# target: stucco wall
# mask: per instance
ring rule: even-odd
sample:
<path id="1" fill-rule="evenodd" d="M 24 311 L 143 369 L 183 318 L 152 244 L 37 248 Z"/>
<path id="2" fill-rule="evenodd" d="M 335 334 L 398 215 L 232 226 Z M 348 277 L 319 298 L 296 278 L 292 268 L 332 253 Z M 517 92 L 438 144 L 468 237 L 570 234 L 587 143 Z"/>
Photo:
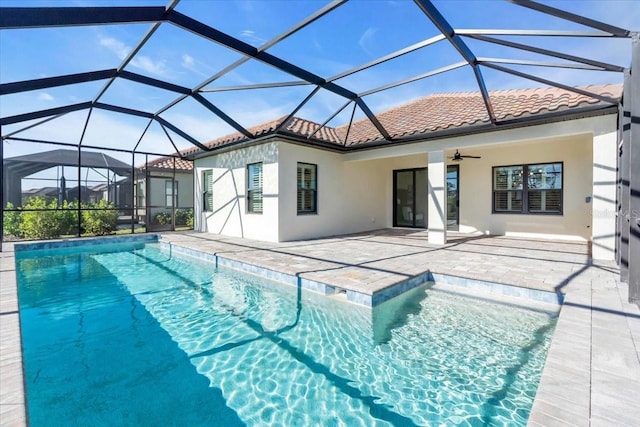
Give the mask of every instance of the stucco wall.
<path id="1" fill-rule="evenodd" d="M 195 230 L 225 235 L 269 241 L 278 241 L 278 185 L 279 181 L 278 164 L 278 142 L 271 142 L 224 153 L 196 160 L 194 164 L 196 173 Z M 246 202 L 246 168 L 249 163 L 263 162 L 263 214 L 248 213 Z M 203 207 L 202 198 L 202 180 L 203 170 L 213 170 L 213 203 L 212 212 L 202 212 Z"/>
<path id="2" fill-rule="evenodd" d="M 592 135 L 586 134 L 578 136 L 547 139 L 515 144 L 463 150 L 465 154 L 481 155 L 482 159 L 466 159 L 460 162 L 460 232 L 470 232 L 479 231 L 487 234 L 508 235 L 538 235 L 538 237 L 550 237 L 588 240 L 591 235 L 591 204 L 586 202 L 586 198 L 592 195 L 592 158 L 591 153 Z M 563 215 L 502 214 L 492 213 L 492 167 L 512 165 L 563 162 Z"/>
<path id="3" fill-rule="evenodd" d="M 617 132 L 608 132 L 610 133 L 595 136 L 593 140 L 593 177 L 592 226 L 592 255 L 594 259 L 606 259 L 613 260 L 615 256 L 616 226 L 615 222 L 617 209 L 616 204 L 617 158 L 618 154 L 617 145 Z"/>
<path id="4" fill-rule="evenodd" d="M 280 169 L 280 240 L 283 241 L 350 233 L 387 227 L 389 223 L 387 216 L 390 211 L 387 207 L 391 188 L 387 186 L 386 173 L 380 173 L 380 167 L 383 162 L 370 162 L 344 163 L 341 154 L 318 150 L 282 142 L 279 149 Z M 296 171 L 298 162 L 316 164 L 318 184 L 317 191 L 317 214 L 297 215 L 297 184 Z"/>

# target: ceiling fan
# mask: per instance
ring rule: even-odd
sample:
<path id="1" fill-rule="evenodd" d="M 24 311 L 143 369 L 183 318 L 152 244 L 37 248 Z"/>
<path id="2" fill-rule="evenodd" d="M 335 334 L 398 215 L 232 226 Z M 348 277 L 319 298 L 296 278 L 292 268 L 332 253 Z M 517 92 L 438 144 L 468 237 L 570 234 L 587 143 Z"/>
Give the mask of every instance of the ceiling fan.
<path id="1" fill-rule="evenodd" d="M 481 157 L 482 156 L 463 155 L 460 154 L 458 150 L 456 150 L 455 154 L 451 157 L 449 158 L 453 161 L 461 161 L 465 158 L 471 158 L 480 159 Z"/>

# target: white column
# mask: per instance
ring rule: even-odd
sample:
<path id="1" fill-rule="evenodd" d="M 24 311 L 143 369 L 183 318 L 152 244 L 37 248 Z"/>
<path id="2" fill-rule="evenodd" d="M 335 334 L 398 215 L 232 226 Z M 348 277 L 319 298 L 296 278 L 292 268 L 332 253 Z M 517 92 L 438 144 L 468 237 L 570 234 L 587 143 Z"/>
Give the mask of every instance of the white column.
<path id="1" fill-rule="evenodd" d="M 446 243 L 446 212 L 447 208 L 446 203 L 446 170 L 444 150 L 428 152 L 428 189 L 429 193 L 428 202 L 428 243 L 441 245 Z"/>
<path id="2" fill-rule="evenodd" d="M 593 181 L 592 214 L 592 259 L 611 260 L 615 259 L 616 217 L 616 191 L 617 131 L 597 136 L 593 137 Z"/>

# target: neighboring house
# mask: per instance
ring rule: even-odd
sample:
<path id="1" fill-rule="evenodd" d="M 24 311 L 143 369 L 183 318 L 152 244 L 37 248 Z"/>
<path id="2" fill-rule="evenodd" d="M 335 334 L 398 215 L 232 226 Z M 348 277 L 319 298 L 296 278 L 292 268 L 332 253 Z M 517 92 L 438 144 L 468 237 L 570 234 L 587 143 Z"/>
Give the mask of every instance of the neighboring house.
<path id="1" fill-rule="evenodd" d="M 616 105 L 559 88 L 490 91 L 497 124 L 491 124 L 482 97 L 477 93 L 433 94 L 376 115 L 392 139 L 386 141 L 367 118 L 334 129 L 294 117 L 277 120 L 248 129 L 258 137 L 251 140 L 237 133 L 209 142 L 210 152 L 191 150 L 182 153 L 195 160 L 195 230 L 268 241 L 289 241 L 393 227 L 429 228 L 429 241 L 438 244 L 445 243 L 447 230 L 471 233 L 592 241 L 593 258 L 614 259 L 616 227 L 616 177 L 618 109 Z M 622 85 L 601 85 L 581 88 L 604 97 L 620 99 Z"/>
<path id="2" fill-rule="evenodd" d="M 137 168 L 142 172 L 137 175 L 135 182 L 136 216 L 138 221 L 147 225 L 147 228 L 155 230 L 172 229 L 177 225 L 185 225 L 180 212 L 190 211 L 193 207 L 193 165 L 191 161 L 173 157 L 161 157 Z"/>

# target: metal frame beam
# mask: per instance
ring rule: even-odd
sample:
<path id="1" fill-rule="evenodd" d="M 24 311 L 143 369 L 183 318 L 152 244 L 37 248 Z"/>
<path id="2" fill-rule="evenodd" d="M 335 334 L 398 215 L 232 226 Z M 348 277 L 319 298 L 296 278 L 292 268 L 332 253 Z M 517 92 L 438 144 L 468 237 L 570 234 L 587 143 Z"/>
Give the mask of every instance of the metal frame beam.
<path id="1" fill-rule="evenodd" d="M 199 94 L 200 91 L 205 92 L 214 91 L 216 90 L 203 90 L 204 87 L 236 68 L 250 60 L 252 56 L 246 55 L 241 58 L 198 85 L 191 90 L 192 97 L 228 124 L 247 137 L 252 139 L 256 137 L 246 129 Z M 257 48 L 257 52 L 261 52 L 271 47 L 324 16 L 346 2 L 348 0 L 333 0 L 333 1 L 269 41 Z M 187 98 L 186 94 L 175 99 L 157 111 L 154 115 L 158 116 Z M 303 79 L 299 84 L 311 84 Z"/>
<path id="2" fill-rule="evenodd" d="M 569 91 L 593 98 L 616 105 L 620 102 L 618 99 L 597 94 L 589 91 L 566 85 L 553 81 L 518 71 L 491 63 L 483 63 L 484 66 L 500 71 L 547 85 L 557 87 Z"/>
<path id="3" fill-rule="evenodd" d="M 618 72 L 624 72 L 624 67 L 612 64 L 606 63 L 572 55 L 565 54 L 555 51 L 536 47 L 528 45 L 481 35 L 467 35 L 471 38 L 489 43 L 501 45 L 517 49 L 554 57 L 571 61 L 585 64 L 601 68 L 602 70 Z"/>
<path id="4" fill-rule="evenodd" d="M 161 89 L 182 94 L 191 94 L 191 89 L 186 87 L 174 84 L 161 80 L 135 73 L 124 70 L 119 72 L 119 77 L 124 79 L 143 84 L 155 87 Z"/>
<path id="5" fill-rule="evenodd" d="M 608 71 L 601 68 L 583 64 L 570 63 L 564 62 L 560 63 L 554 62 L 537 61 L 501 58 L 490 58 L 478 57 L 478 63 L 482 65 L 486 65 L 486 63 L 508 64 L 515 65 L 522 65 L 544 67 L 548 67 L 570 69 L 574 69 L 596 71 Z"/>
<path id="6" fill-rule="evenodd" d="M 488 35 L 511 36 L 533 36 L 556 37 L 603 37 L 607 38 L 618 37 L 626 37 L 602 31 L 583 31 L 561 30 L 535 30 L 513 29 L 455 29 L 456 34 L 469 36 L 476 35 Z"/>
<path id="7" fill-rule="evenodd" d="M 195 93 L 191 95 L 193 99 L 199 103 L 219 117 L 228 124 L 247 137 L 253 139 L 255 136 L 244 127 L 238 123 L 205 98 L 199 93 Z M 160 117 L 157 114 L 156 117 Z"/>
<path id="8" fill-rule="evenodd" d="M 475 56 L 471 50 L 460 36 L 456 34 L 453 28 L 439 11 L 429 0 L 413 0 L 420 9 L 433 23 L 472 68 L 488 114 L 491 122 L 495 123 L 495 116 L 486 85 Z"/>
<path id="9" fill-rule="evenodd" d="M 249 90 L 256 89 L 275 88 L 297 86 L 301 86 L 310 85 L 311 83 L 304 81 L 288 81 L 290 82 L 268 83 L 263 83 L 246 85 L 232 86 L 221 87 L 203 88 L 198 90 L 199 92 L 204 93 L 220 92 L 229 91 Z"/>
<path id="10" fill-rule="evenodd" d="M 378 131 L 387 141 L 391 141 L 392 139 L 390 135 L 386 130 L 377 117 L 369 108 L 365 102 L 360 97 L 355 100 L 356 103 L 365 114 Z"/>
<path id="11" fill-rule="evenodd" d="M 9 133 L 6 135 L 2 135 L 2 139 L 5 139 L 12 136 L 27 130 L 56 119 L 63 116 L 68 113 L 64 112 L 66 113 L 62 113 L 52 116 L 48 117 L 36 123 L 34 123 L 14 131 Z"/>
<path id="12" fill-rule="evenodd" d="M 159 116 L 154 116 L 154 120 L 158 121 L 162 125 L 163 125 L 182 137 L 183 138 L 199 148 L 205 151 L 210 151 L 211 149 L 200 142 L 180 129 L 163 118 Z"/>
<path id="13" fill-rule="evenodd" d="M 629 37 L 630 31 L 595 20 L 579 15 L 529 0 L 508 0 L 510 2 L 520 6 L 528 8 L 566 20 L 609 33 L 616 36 L 623 37 Z"/>
<path id="14" fill-rule="evenodd" d="M 348 100 L 350 101 L 345 102 L 342 107 L 341 107 L 328 118 L 314 131 L 308 136 L 307 135 L 307 139 L 311 139 L 318 132 L 323 128 L 334 118 L 344 110 L 349 104 L 353 102 L 354 101 Z"/>
<path id="15" fill-rule="evenodd" d="M 86 109 L 91 107 L 93 104 L 89 101 L 87 102 L 73 104 L 65 106 L 42 110 L 0 118 L 0 125 L 7 125 L 52 116 Z"/>
<path id="16" fill-rule="evenodd" d="M 347 89 L 332 82 L 329 82 L 317 75 L 268 53 L 260 50 L 240 40 L 180 13 L 174 10 L 168 13 L 171 22 L 177 26 L 241 53 L 247 56 L 272 66 L 275 68 L 348 99 L 355 100 L 367 116 L 372 123 L 385 138 L 385 139 L 390 140 L 389 134 L 371 111 L 363 100 L 359 98 L 357 94 Z"/>
<path id="17" fill-rule="evenodd" d="M 344 88 L 334 83 L 328 82 L 319 76 L 264 51 L 261 51 L 251 45 L 244 42 L 174 10 L 168 13 L 170 21 L 177 26 L 201 36 L 249 57 L 253 58 L 305 81 L 320 86 L 330 91 L 346 98 L 353 99 L 357 97 L 355 93 Z"/>
<path id="18" fill-rule="evenodd" d="M 78 73 L 66 75 L 36 79 L 8 83 L 0 84 L 0 95 L 5 95 L 23 92 L 43 89 L 61 86 L 107 79 L 116 77 L 117 73 L 117 69 L 107 69 L 98 71 Z"/>
<path id="19" fill-rule="evenodd" d="M 285 126 L 304 105 L 310 101 L 313 96 L 320 90 L 320 86 L 316 86 L 299 104 L 276 128 L 274 132 L 278 132 Z"/>
<path id="20" fill-rule="evenodd" d="M 625 85 L 624 102 L 629 104 L 629 130 L 627 134 L 629 142 L 629 205 L 627 214 L 629 218 L 629 236 L 628 269 L 629 301 L 640 305 L 640 33 L 634 33 L 632 41 L 632 57 L 631 72 L 626 76 L 629 84 Z"/>
<path id="21" fill-rule="evenodd" d="M 329 82 L 340 79 L 355 73 L 372 67 L 407 54 L 418 50 L 443 40 L 445 39 L 445 35 L 441 34 L 423 41 L 422 41 L 379 58 L 346 71 L 333 76 L 327 79 Z"/>
<path id="22" fill-rule="evenodd" d="M 343 4 L 348 0 L 333 0 L 324 7 L 318 10 L 282 33 L 257 48 L 258 52 L 266 50 L 299 31 L 327 14 Z M 244 56 L 223 69 L 194 88 L 194 92 L 199 91 L 205 86 L 216 80 L 231 71 L 250 60 L 251 56 Z"/>
<path id="23" fill-rule="evenodd" d="M 358 94 L 361 98 L 369 95 L 410 83 L 433 76 L 439 74 L 459 68 L 464 66 L 468 66 L 467 61 L 463 61 L 443 67 L 415 76 L 392 83 L 369 90 Z"/>
<path id="24" fill-rule="evenodd" d="M 2 8 L 2 14 L 0 14 L 0 29 L 40 28 L 114 24 L 123 24 L 165 21 L 166 7 L 146 6 L 144 7 L 38 7 L 32 8 L 10 7 Z"/>

